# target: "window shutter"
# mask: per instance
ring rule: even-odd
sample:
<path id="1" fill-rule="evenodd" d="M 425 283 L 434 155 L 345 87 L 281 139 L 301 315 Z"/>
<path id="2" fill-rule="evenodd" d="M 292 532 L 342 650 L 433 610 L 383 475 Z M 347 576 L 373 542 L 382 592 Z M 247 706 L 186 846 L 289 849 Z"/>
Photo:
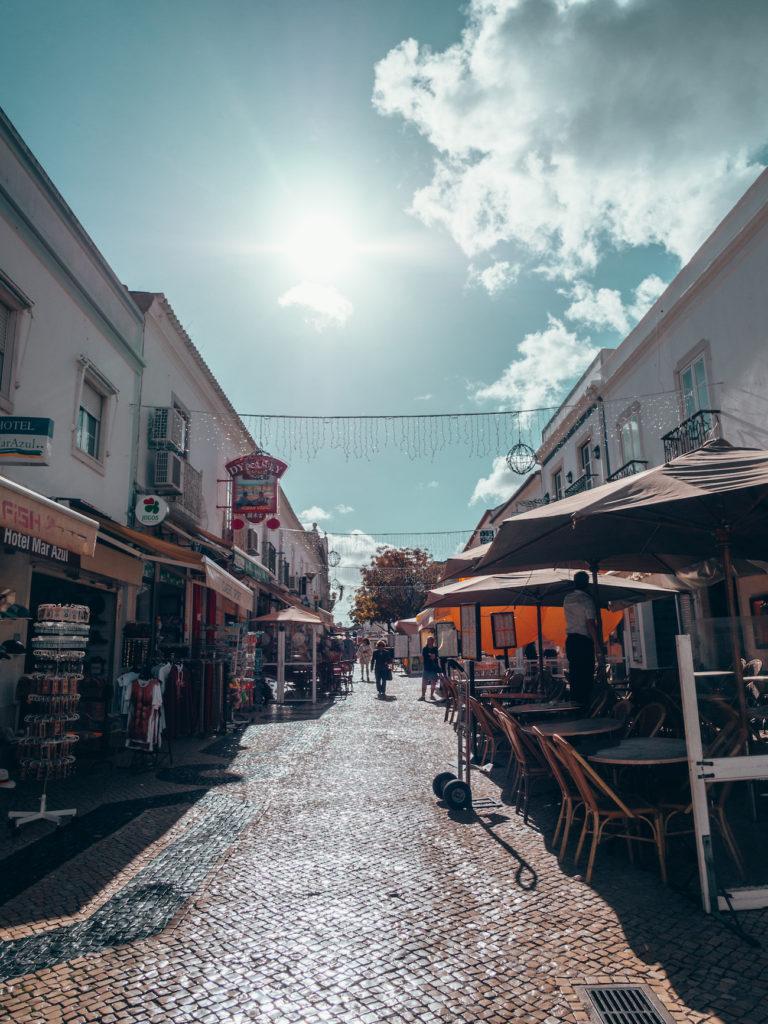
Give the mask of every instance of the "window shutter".
<path id="1" fill-rule="evenodd" d="M 81 407 L 98 421 L 102 418 L 103 397 L 84 379 L 82 387 L 82 393 L 80 403 Z"/>
<path id="2" fill-rule="evenodd" d="M 6 352 L 10 326 L 11 310 L 0 302 L 0 356 L 4 356 Z"/>

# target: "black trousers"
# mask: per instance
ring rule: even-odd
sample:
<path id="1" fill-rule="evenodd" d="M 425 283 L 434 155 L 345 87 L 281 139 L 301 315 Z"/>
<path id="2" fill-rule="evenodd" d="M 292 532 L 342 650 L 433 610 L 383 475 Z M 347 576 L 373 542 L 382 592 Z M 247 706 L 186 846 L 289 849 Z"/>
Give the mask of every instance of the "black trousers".
<path id="1" fill-rule="evenodd" d="M 569 634 L 566 639 L 566 652 L 569 668 L 570 694 L 572 700 L 588 706 L 590 702 L 595 670 L 595 653 L 592 638 L 578 634 Z"/>
<path id="2" fill-rule="evenodd" d="M 384 695 L 386 694 L 386 685 L 388 681 L 388 672 L 376 669 L 375 676 L 376 687 L 379 694 Z"/>

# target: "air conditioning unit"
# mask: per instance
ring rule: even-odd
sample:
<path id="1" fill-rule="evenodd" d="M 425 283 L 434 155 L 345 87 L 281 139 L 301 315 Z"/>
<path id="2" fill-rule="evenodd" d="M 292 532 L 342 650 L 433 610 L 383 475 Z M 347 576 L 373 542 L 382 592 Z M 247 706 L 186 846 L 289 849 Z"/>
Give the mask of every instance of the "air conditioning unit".
<path id="1" fill-rule="evenodd" d="M 248 527 L 246 538 L 246 544 L 245 549 L 247 554 L 256 556 L 258 553 L 258 536 L 257 532 L 249 528 Z"/>
<path id="2" fill-rule="evenodd" d="M 183 453 L 185 448 L 186 421 L 180 412 L 175 407 L 154 408 L 150 421 L 150 444 L 152 448 L 169 449 Z"/>
<path id="3" fill-rule="evenodd" d="M 168 451 L 157 451 L 155 455 L 154 470 L 154 487 L 160 493 L 181 495 L 183 491 L 183 472 L 184 464 L 182 459 L 175 453 Z"/>

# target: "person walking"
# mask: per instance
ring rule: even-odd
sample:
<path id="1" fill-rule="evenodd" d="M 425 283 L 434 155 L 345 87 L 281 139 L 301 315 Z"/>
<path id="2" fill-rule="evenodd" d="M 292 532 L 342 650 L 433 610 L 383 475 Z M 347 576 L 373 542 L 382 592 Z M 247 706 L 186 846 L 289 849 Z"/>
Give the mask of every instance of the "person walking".
<path id="1" fill-rule="evenodd" d="M 568 661 L 570 692 L 571 699 L 587 707 L 590 703 L 595 671 L 595 656 L 597 651 L 601 651 L 602 645 L 598 625 L 598 615 L 595 603 L 589 592 L 589 575 L 582 571 L 575 573 L 573 581 L 573 590 L 566 595 L 563 602 L 566 627 L 566 654 Z"/>
<path id="2" fill-rule="evenodd" d="M 359 644 L 357 651 L 357 659 L 360 666 L 361 678 L 370 683 L 370 668 L 373 651 L 370 641 L 367 637 L 364 637 Z"/>
<path id="3" fill-rule="evenodd" d="M 428 684 L 430 688 L 430 699 L 434 700 L 435 687 L 437 683 L 440 672 L 440 662 L 438 648 L 434 636 L 430 635 L 427 639 L 426 644 L 422 651 L 423 664 L 422 685 L 422 691 L 419 700 L 423 701 L 426 700 L 426 691 Z"/>
<path id="4" fill-rule="evenodd" d="M 392 655 L 384 640 L 379 640 L 372 655 L 372 664 L 377 690 L 377 699 L 386 699 L 386 684 L 392 677 L 391 665 L 392 661 Z"/>

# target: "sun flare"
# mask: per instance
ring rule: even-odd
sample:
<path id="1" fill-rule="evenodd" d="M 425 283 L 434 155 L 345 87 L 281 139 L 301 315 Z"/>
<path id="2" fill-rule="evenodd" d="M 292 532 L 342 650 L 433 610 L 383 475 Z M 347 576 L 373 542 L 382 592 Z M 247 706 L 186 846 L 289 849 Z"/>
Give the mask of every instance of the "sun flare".
<path id="1" fill-rule="evenodd" d="M 288 230 L 283 247 L 285 255 L 295 271 L 301 275 L 316 278 L 325 278 L 338 275 L 349 269 L 353 264 L 356 248 L 352 232 L 348 224 L 341 218 L 331 214 L 315 213 L 297 219 Z"/>

